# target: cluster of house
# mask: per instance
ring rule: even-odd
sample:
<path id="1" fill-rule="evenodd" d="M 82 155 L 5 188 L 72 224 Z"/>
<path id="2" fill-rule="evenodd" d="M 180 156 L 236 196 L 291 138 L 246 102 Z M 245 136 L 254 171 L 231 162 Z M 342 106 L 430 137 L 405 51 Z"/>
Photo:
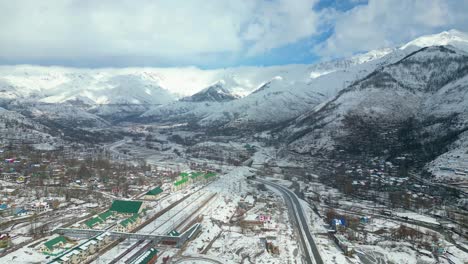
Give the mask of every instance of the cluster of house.
<path id="1" fill-rule="evenodd" d="M 390 189 L 404 185 L 408 180 L 410 178 L 406 177 L 399 177 L 389 176 L 382 172 L 378 172 L 374 171 L 371 170 L 372 174 L 370 175 L 371 185 L 371 186 L 375 187 L 381 184 L 382 188 L 390 190 Z M 353 181 L 353 184 L 355 184 L 355 181 Z"/>
<path id="2" fill-rule="evenodd" d="M 433 172 L 437 175 L 444 176 L 444 182 L 447 178 L 450 180 L 456 182 L 462 180 L 466 181 L 467 180 L 466 176 L 468 176 L 468 154 L 461 155 L 463 156 L 458 155 L 450 158 L 445 161 L 438 166 L 438 170 Z"/>
<path id="3" fill-rule="evenodd" d="M 81 228 L 102 230 L 111 225 L 116 224 L 114 230 L 120 232 L 129 232 L 142 223 L 141 214 L 146 210 L 144 201 L 128 200 L 114 200 L 112 204 L 108 210 L 97 215 L 81 223 Z M 162 187 L 157 187 L 152 189 L 145 193 L 143 200 L 157 200 L 163 193 Z"/>
<path id="4" fill-rule="evenodd" d="M 85 263 L 88 257 L 93 255 L 106 246 L 111 241 L 111 237 L 109 233 L 103 233 L 99 235 L 89 239 L 82 243 L 76 246 L 69 247 L 70 240 L 62 236 L 57 237 L 44 243 L 42 247 L 40 248 L 42 252 L 52 255 L 57 255 L 49 264 L 74 264 Z M 49 252 L 55 252 L 57 251 L 61 251 L 61 253 L 55 254 Z"/>
<path id="5" fill-rule="evenodd" d="M 5 160 L 4 158 L 4 163 L 0 165 L 0 179 L 9 182 L 15 182 L 19 184 L 25 183 L 27 181 L 28 177 L 23 175 L 21 172 L 21 168 L 18 172 L 18 167 L 20 167 L 23 162 L 21 159 L 11 158 L 6 158 Z"/>
<path id="6" fill-rule="evenodd" d="M 49 255 L 57 255 L 61 253 L 65 250 L 69 249 L 76 245 L 75 241 L 60 235 L 52 239 L 47 241 L 39 248 L 42 253 Z"/>
<path id="7" fill-rule="evenodd" d="M 60 165 L 58 161 L 51 161 L 43 158 L 40 162 L 33 162 L 28 156 L 23 156 L 18 158 L 8 158 L 4 159 L 4 163 L 0 165 L 0 178 L 2 180 L 19 184 L 26 183 L 33 178 L 37 177 L 42 178 L 43 184 L 48 185 L 57 184 L 59 181 L 59 179 L 63 179 L 66 169 L 64 165 Z"/>
<path id="8" fill-rule="evenodd" d="M 17 217 L 22 217 L 30 215 L 35 213 L 38 214 L 52 209 L 55 203 L 59 203 L 58 200 L 52 199 L 46 199 L 36 200 L 29 202 L 22 202 L 20 206 L 16 203 L 14 199 L 3 199 L 0 205 L 0 215 L 4 217 L 12 216 Z"/>
<path id="9" fill-rule="evenodd" d="M 329 233 L 335 242 L 338 246 L 347 256 L 351 256 L 355 253 L 355 249 L 353 244 L 346 238 L 345 234 L 347 230 L 347 224 L 346 219 L 342 218 L 335 218 L 331 220 Z M 359 224 L 365 225 L 371 222 L 373 220 L 367 216 L 363 216 L 359 218 Z"/>
<path id="10" fill-rule="evenodd" d="M 189 165 L 190 170 L 195 171 L 210 171 L 214 172 L 221 173 L 221 170 L 218 168 L 214 168 L 216 167 L 212 166 L 206 162 L 201 163 L 197 162 L 190 162 Z"/>
<path id="11" fill-rule="evenodd" d="M 114 220 L 113 219 L 114 212 L 113 212 L 109 210 L 104 212 L 103 212 L 92 218 L 85 221 L 84 224 L 84 228 L 94 229 L 101 226 L 101 225 L 105 225 L 108 221 Z"/>
<path id="12" fill-rule="evenodd" d="M 141 216 L 145 209 L 145 205 L 144 201 L 126 200 L 114 200 L 111 206 L 108 210 L 97 215 L 83 222 L 81 227 L 91 229 L 104 229 L 112 224 L 117 223 L 112 231 L 121 232 L 130 232 L 141 224 L 142 219 Z M 46 242 L 41 246 L 40 251 L 49 255 L 57 256 L 51 263 L 73 264 L 85 262 L 88 257 L 96 253 L 111 241 L 110 234 L 105 232 L 98 236 L 94 237 L 75 247 L 75 242 L 63 236 L 59 236 Z M 153 248 L 146 250 L 140 257 L 135 259 L 132 263 L 154 263 L 157 258 L 157 250 Z M 158 187 L 147 192 L 144 199 L 157 199 L 162 192 L 162 188 Z"/>
<path id="13" fill-rule="evenodd" d="M 268 198 L 264 197 L 255 196 L 251 194 L 247 194 L 247 195 L 239 200 L 237 209 L 236 216 L 231 219 L 232 221 L 239 220 L 239 224 L 242 229 L 248 229 L 252 231 L 269 230 L 276 230 L 279 226 L 272 219 L 272 214 L 275 209 L 273 207 L 273 203 Z"/>
<path id="14" fill-rule="evenodd" d="M 206 172 L 208 173 L 200 172 L 181 172 L 177 178 L 174 182 L 172 187 L 173 191 L 176 191 L 182 189 L 191 184 L 195 182 L 205 182 L 213 179 L 216 177 L 216 173 L 212 172 Z"/>
<path id="15" fill-rule="evenodd" d="M 19 184 L 31 182 L 33 184 L 49 186 L 62 185 L 68 185 L 72 187 L 85 187 L 92 186 L 92 188 L 103 189 L 114 184 L 113 180 L 113 176 L 101 178 L 99 176 L 102 169 L 93 163 L 87 161 L 94 160 L 98 157 L 102 157 L 102 150 L 98 148 L 92 148 L 74 149 L 64 148 L 64 150 L 51 152 L 44 151 L 44 152 L 23 153 L 19 150 L 14 154 L 4 154 L 3 162 L 0 162 L 0 179 L 6 181 Z M 152 176 L 154 172 L 148 171 L 148 167 L 136 166 L 131 166 L 124 172 L 128 178 L 135 178 L 138 176 Z M 114 175 L 122 172 L 118 163 L 110 163 L 110 169 Z M 85 179 L 78 173 L 83 166 L 87 166 L 88 171 L 92 176 L 87 175 Z"/>
<path id="16" fill-rule="evenodd" d="M 97 229 L 101 230 L 110 225 L 111 224 L 118 222 L 113 230 L 120 232 L 129 232 L 140 224 L 142 220 L 141 217 L 141 213 L 145 210 L 145 206 L 143 201 L 122 200 L 114 200 L 109 210 L 99 214 L 98 215 L 83 222 L 82 225 L 83 228 L 92 229 Z"/>

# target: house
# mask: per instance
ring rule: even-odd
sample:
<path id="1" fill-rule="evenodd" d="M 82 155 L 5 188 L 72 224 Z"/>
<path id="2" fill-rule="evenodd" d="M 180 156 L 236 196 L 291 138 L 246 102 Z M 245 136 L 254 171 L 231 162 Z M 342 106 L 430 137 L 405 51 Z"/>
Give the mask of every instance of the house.
<path id="1" fill-rule="evenodd" d="M 110 234 L 106 232 L 94 237 L 75 247 L 70 249 L 50 262 L 49 263 L 73 264 L 83 263 L 86 262 L 87 258 L 92 255 L 96 253 L 103 247 L 110 242 L 111 238 L 110 239 Z"/>
<path id="2" fill-rule="evenodd" d="M 23 208 L 15 208 L 14 215 L 19 217 L 26 216 L 30 214 L 30 211 Z"/>
<path id="3" fill-rule="evenodd" d="M 98 250 L 98 243 L 96 240 L 92 239 L 90 239 L 78 247 L 80 250 L 87 253 L 87 255 L 91 255 L 95 254 Z"/>
<path id="4" fill-rule="evenodd" d="M 115 213 L 119 214 L 128 215 L 132 215 L 141 213 L 144 207 L 143 205 L 144 205 L 142 201 L 119 200 L 114 200 L 109 210 Z"/>
<path id="5" fill-rule="evenodd" d="M 149 191 L 145 194 L 144 199 L 153 200 L 154 200 L 158 199 L 163 192 L 164 191 L 160 188 L 162 187 L 157 187 Z"/>
<path id="6" fill-rule="evenodd" d="M 342 218 L 343 219 L 338 219 L 336 218 L 331 220 L 330 226 L 331 230 L 336 231 L 344 230 L 346 226 L 346 220 Z"/>
<path id="7" fill-rule="evenodd" d="M 60 248 L 64 248 L 64 247 L 67 243 L 67 239 L 63 236 L 58 236 L 44 243 L 42 247 L 41 246 L 40 251 L 44 253 L 53 254 L 56 249 Z"/>
<path id="8" fill-rule="evenodd" d="M 98 235 L 95 239 L 97 243 L 97 247 L 100 248 L 109 243 L 111 239 L 110 234 L 108 233 L 105 233 Z"/>
<path id="9" fill-rule="evenodd" d="M 108 210 L 109 211 L 106 211 L 98 215 L 100 219 L 101 219 L 105 222 L 106 221 L 113 216 L 113 212 Z"/>
<path id="10" fill-rule="evenodd" d="M 86 257 L 80 250 L 76 249 L 73 250 L 60 257 L 59 261 L 64 264 L 76 264 L 83 263 Z"/>
<path id="11" fill-rule="evenodd" d="M 9 234 L 1 234 L 0 237 L 0 249 L 3 249 L 9 247 L 11 244 L 11 236 L 10 238 Z"/>
<path id="12" fill-rule="evenodd" d="M 173 188 L 176 191 L 181 189 L 185 187 L 188 183 L 189 178 L 187 177 L 185 177 L 181 179 L 175 182 L 174 181 Z"/>
<path id="13" fill-rule="evenodd" d="M 203 173 L 201 172 L 193 172 L 190 174 L 190 178 L 192 182 L 196 182 L 202 179 Z"/>
<path id="14" fill-rule="evenodd" d="M 26 178 L 23 176 L 18 176 L 16 179 L 16 183 L 21 184 L 26 182 Z"/>
<path id="15" fill-rule="evenodd" d="M 203 177 L 205 181 L 212 180 L 216 177 L 216 173 L 211 172 L 207 172 L 209 173 L 206 173 Z"/>
<path id="16" fill-rule="evenodd" d="M 128 232 L 132 230 L 136 227 L 141 223 L 141 219 L 139 218 L 138 214 L 134 214 L 133 216 L 126 219 L 120 222 L 115 229 L 118 232 Z"/>
<path id="17" fill-rule="evenodd" d="M 102 219 L 98 217 L 94 217 L 84 222 L 85 227 L 90 228 L 88 229 L 93 229 L 94 226 L 95 228 L 95 226 L 103 223 Z"/>
<path id="18" fill-rule="evenodd" d="M 244 198 L 241 198 L 239 202 L 238 203 L 239 207 L 243 209 L 247 210 L 251 208 L 255 205 L 255 199 L 252 195 L 248 195 Z"/>
<path id="19" fill-rule="evenodd" d="M 31 206 L 31 210 L 37 213 L 43 212 L 49 209 L 49 204 L 45 202 L 36 202 L 38 203 L 33 203 Z"/>

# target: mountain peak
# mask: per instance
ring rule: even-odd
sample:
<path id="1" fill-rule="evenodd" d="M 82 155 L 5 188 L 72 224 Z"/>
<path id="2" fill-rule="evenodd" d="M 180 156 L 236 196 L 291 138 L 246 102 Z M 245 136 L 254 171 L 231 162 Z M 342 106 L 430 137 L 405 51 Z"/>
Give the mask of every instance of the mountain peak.
<path id="1" fill-rule="evenodd" d="M 231 101 L 238 98 L 234 95 L 225 87 L 225 80 L 220 80 L 192 95 L 188 97 L 182 98 L 181 101 L 198 102 L 222 102 Z"/>
<path id="2" fill-rule="evenodd" d="M 279 76 L 274 76 L 270 81 L 266 82 L 261 85 L 255 90 L 252 93 L 252 94 L 267 90 L 268 89 L 270 88 L 272 84 L 277 83 L 281 83 L 283 81 L 283 77 Z"/>
<path id="3" fill-rule="evenodd" d="M 421 48 L 431 46 L 441 46 L 450 45 L 454 46 L 463 50 L 468 50 L 468 34 L 454 29 L 435 34 L 422 36 L 415 39 L 411 41 L 400 47 L 401 50 L 411 47 L 417 47 Z"/>

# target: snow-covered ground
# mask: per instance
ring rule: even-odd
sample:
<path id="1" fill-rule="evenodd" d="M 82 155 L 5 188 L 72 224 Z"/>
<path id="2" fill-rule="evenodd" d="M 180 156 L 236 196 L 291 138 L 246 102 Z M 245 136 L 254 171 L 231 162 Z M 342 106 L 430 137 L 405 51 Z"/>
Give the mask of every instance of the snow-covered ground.
<path id="1" fill-rule="evenodd" d="M 224 263 L 241 263 L 243 259 L 252 263 L 293 263 L 299 256 L 298 246 L 295 238 L 295 232 L 289 220 L 287 210 L 280 197 L 272 196 L 268 193 L 258 193 L 255 185 L 250 185 L 245 181 L 246 177 L 252 175 L 252 169 L 245 167 L 233 167 L 230 171 L 208 186 L 207 189 L 218 194 L 200 214 L 203 215 L 202 230 L 199 236 L 189 243 L 181 254 L 182 258 L 201 256 Z M 250 203 L 253 197 L 251 193 L 263 202 L 256 202 L 254 207 L 245 212 L 244 216 L 246 220 L 258 220 L 260 215 L 271 215 L 271 220 L 263 226 L 266 230 L 242 228 L 237 223 L 237 209 L 239 201 L 244 200 Z M 279 254 L 275 255 L 267 252 L 261 238 L 265 238 L 279 248 Z M 268 207 L 275 206 L 274 210 Z"/>
<path id="2" fill-rule="evenodd" d="M 400 217 L 406 217 L 409 219 L 425 222 L 438 225 L 439 223 L 435 218 L 428 216 L 415 213 L 411 212 L 395 212 L 395 216 L 396 215 Z"/>

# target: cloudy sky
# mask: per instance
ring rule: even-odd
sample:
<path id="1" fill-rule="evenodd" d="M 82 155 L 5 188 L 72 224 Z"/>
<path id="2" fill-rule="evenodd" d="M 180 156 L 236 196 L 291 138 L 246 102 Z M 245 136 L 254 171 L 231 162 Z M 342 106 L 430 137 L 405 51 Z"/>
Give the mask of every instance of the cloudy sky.
<path id="1" fill-rule="evenodd" d="M 0 0 L 0 64 L 33 64 L 84 67 L 164 66 L 185 66 L 192 65 L 204 68 L 212 68 L 245 65 L 270 65 L 296 63 L 310 63 L 320 60 L 345 56 L 373 49 L 398 45 L 418 36 L 453 29 L 468 31 L 468 0 L 248 0 L 39 0 Z"/>

